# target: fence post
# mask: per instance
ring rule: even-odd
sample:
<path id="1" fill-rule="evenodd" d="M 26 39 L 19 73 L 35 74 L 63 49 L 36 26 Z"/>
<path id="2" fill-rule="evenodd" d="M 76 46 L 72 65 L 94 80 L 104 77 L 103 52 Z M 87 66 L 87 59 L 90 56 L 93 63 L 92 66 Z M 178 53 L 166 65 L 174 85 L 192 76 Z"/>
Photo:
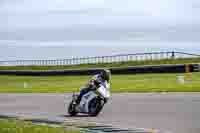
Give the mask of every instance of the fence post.
<path id="1" fill-rule="evenodd" d="M 68 59 L 65 59 L 65 65 L 68 65 Z"/>
<path id="2" fill-rule="evenodd" d="M 173 50 L 172 53 L 171 58 L 174 59 L 175 59 L 175 52 Z"/>
<path id="3" fill-rule="evenodd" d="M 113 56 L 110 56 L 110 63 L 113 63 Z"/>
<path id="4" fill-rule="evenodd" d="M 63 65 L 66 65 L 66 59 L 63 60 Z"/>
<path id="5" fill-rule="evenodd" d="M 45 66 L 45 60 L 42 60 L 42 65 Z"/>
<path id="6" fill-rule="evenodd" d="M 144 56 L 145 59 L 143 60 L 148 61 L 148 53 L 145 53 Z"/>
<path id="7" fill-rule="evenodd" d="M 45 63 L 46 66 L 48 66 L 48 60 L 46 60 Z"/>
<path id="8" fill-rule="evenodd" d="M 93 64 L 98 64 L 98 59 L 99 58 L 95 57 L 95 63 Z"/>

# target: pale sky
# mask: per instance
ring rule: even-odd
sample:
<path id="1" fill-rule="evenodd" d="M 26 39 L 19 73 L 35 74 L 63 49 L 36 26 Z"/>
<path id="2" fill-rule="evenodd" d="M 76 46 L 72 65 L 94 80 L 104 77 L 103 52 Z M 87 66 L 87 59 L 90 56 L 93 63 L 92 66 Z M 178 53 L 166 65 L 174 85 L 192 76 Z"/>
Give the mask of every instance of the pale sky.
<path id="1" fill-rule="evenodd" d="M 19 49 L 24 46 L 67 46 L 75 45 L 88 46 L 117 45 L 121 46 L 128 45 L 133 47 L 142 49 L 144 47 L 150 49 L 157 47 L 158 49 L 166 46 L 166 42 L 168 42 L 167 47 L 172 49 L 181 47 L 183 50 L 189 47 L 194 49 L 199 47 L 200 37 L 200 1 L 198 0 L 119 0 L 0 0 L 0 52 L 3 50 L 9 54 L 9 47 L 13 45 Z M 5 56 L 0 55 L 0 58 L 5 58 Z M 16 52 L 16 57 L 19 55 Z"/>

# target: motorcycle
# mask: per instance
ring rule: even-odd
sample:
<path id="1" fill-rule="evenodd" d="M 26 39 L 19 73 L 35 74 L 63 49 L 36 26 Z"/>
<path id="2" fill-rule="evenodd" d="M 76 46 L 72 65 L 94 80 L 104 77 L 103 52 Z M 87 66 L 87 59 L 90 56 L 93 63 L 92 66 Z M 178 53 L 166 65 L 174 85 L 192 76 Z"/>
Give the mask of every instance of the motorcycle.
<path id="1" fill-rule="evenodd" d="M 70 116 L 74 116 L 78 114 L 78 113 L 82 113 L 87 114 L 91 116 L 96 116 L 100 113 L 104 106 L 107 102 L 110 97 L 110 84 L 106 82 L 101 84 L 100 84 L 98 88 L 96 90 L 92 90 L 87 93 L 84 95 L 83 95 L 79 104 L 76 104 L 76 102 L 78 95 L 74 94 L 72 96 L 72 100 L 69 104 L 68 108 L 68 112 Z"/>

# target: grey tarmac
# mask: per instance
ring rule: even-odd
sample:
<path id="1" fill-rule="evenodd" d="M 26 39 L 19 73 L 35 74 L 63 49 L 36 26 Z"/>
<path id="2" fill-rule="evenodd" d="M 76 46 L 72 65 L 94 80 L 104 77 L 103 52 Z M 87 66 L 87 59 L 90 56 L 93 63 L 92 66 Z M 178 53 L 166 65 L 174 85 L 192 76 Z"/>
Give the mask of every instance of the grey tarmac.
<path id="1" fill-rule="evenodd" d="M 71 94 L 0 94 L 0 115 L 5 115 L 25 117 L 40 118 L 47 118 L 53 121 L 65 121 L 89 123 L 94 123 L 113 126 L 117 128 L 128 129 L 144 128 L 145 129 L 155 129 L 168 133 L 200 133 L 200 93 L 120 93 L 118 94 L 113 94 L 110 100 L 98 117 L 88 117 L 82 114 L 76 117 L 70 117 L 68 116 L 66 107 L 71 99 Z"/>

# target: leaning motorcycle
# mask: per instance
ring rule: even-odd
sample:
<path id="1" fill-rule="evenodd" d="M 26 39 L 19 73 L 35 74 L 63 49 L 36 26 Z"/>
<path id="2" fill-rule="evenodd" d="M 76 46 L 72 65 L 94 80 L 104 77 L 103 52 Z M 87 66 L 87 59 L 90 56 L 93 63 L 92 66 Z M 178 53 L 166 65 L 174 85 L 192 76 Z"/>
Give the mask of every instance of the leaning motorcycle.
<path id="1" fill-rule="evenodd" d="M 83 95 L 79 104 L 76 104 L 76 102 L 78 95 L 74 94 L 73 93 L 72 100 L 69 104 L 68 108 L 68 112 L 70 116 L 74 116 L 78 114 L 78 113 L 82 113 L 87 114 L 91 116 L 96 116 L 100 113 L 108 99 L 110 98 L 110 84 L 106 82 L 101 84 L 100 84 L 98 88 L 95 90 L 90 91 L 84 95 Z"/>

